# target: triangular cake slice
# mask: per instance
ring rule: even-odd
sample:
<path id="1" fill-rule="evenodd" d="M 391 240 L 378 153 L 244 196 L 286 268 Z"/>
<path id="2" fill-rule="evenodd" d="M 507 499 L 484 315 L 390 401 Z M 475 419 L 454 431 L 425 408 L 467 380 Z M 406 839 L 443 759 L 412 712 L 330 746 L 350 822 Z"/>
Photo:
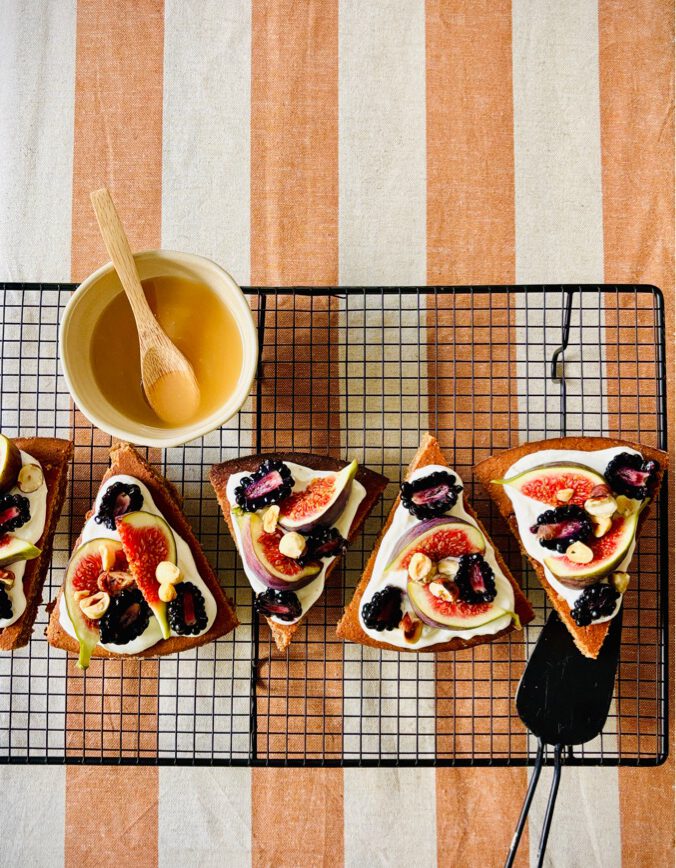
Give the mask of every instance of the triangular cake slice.
<path id="1" fill-rule="evenodd" d="M 0 436 L 0 556 L 0 650 L 11 650 L 26 645 L 30 640 L 38 608 L 42 600 L 42 591 L 51 560 L 53 538 L 66 493 L 69 464 L 73 449 L 72 442 L 63 439 L 38 437 L 12 439 Z"/>
<path id="2" fill-rule="evenodd" d="M 242 457 L 213 466 L 210 477 L 226 522 L 240 553 L 247 577 L 256 595 L 256 608 L 266 618 L 278 649 L 285 650 L 311 607 L 321 596 L 326 580 L 337 565 L 347 545 L 353 541 L 388 483 L 387 478 L 363 466 L 326 456 L 301 453 L 271 453 Z"/>
<path id="3" fill-rule="evenodd" d="M 402 489 L 394 504 L 354 595 L 338 625 L 337 635 L 345 640 L 396 651 L 425 652 L 457 650 L 488 642 L 507 634 L 533 619 L 533 611 L 480 520 L 468 502 L 462 481 L 450 467 L 436 439 L 427 432 L 408 468 Z"/>
<path id="4" fill-rule="evenodd" d="M 180 652 L 212 641 L 236 628 L 238 622 L 233 606 L 224 594 L 213 571 L 183 513 L 180 496 L 175 486 L 162 476 L 129 444 L 119 443 L 110 451 L 111 463 L 102 480 L 94 506 L 87 515 L 85 525 L 76 545 L 49 621 L 47 637 L 51 645 L 79 655 L 79 667 L 86 668 L 91 657 L 159 656 Z"/>
<path id="5" fill-rule="evenodd" d="M 666 452 L 619 439 L 600 437 L 563 437 L 524 444 L 496 455 L 478 464 L 475 471 L 500 510 L 530 561 L 552 604 L 571 633 L 579 650 L 587 657 L 597 657 L 628 585 L 630 565 L 636 540 L 657 496 L 668 459 Z"/>

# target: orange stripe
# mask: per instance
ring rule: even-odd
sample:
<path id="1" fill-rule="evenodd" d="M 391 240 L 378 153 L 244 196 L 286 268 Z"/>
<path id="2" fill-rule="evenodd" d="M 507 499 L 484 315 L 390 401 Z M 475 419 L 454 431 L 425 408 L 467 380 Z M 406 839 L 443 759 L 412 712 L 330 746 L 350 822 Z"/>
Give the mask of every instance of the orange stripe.
<path id="1" fill-rule="evenodd" d="M 514 174 L 511 57 L 511 6 L 508 0 L 428 0 L 426 11 L 427 65 L 427 278 L 429 284 L 458 283 L 513 283 L 515 273 Z M 516 374 L 507 339 L 514 322 L 509 296 L 498 305 L 477 295 L 471 299 L 442 297 L 429 304 L 428 329 L 436 329 L 428 344 L 430 375 L 454 379 L 454 395 L 442 393 L 430 402 L 430 426 L 438 425 L 441 444 L 459 472 L 469 484 L 472 465 L 493 450 L 518 443 L 517 395 L 509 390 Z M 523 643 L 518 638 L 455 654 L 437 655 L 437 754 L 445 757 L 523 749 L 526 743 L 517 725 L 510 737 L 511 685 L 515 687 L 524 656 Z M 507 848 L 527 781 L 524 769 L 450 769 L 437 770 L 437 844 L 439 865 L 491 865 Z M 490 346 L 485 362 L 496 377 L 501 369 L 505 389 L 494 389 L 494 396 L 476 394 L 475 359 L 470 349 L 472 328 L 503 337 Z M 492 686 L 493 700 L 474 698 L 474 678 Z M 492 424 L 493 417 L 509 421 L 510 432 L 498 443 Z M 501 817 L 501 823 L 475 823 L 486 812 Z M 466 341 L 467 354 L 449 349 L 456 341 Z M 520 864 L 527 864 L 528 845 L 525 839 L 520 850 Z M 503 736 L 495 723 L 494 714 L 504 719 Z M 435 356 L 431 354 L 437 343 L 448 345 Z"/>
<path id="2" fill-rule="evenodd" d="M 514 184 L 511 31 L 511 4 L 506 0 L 428 0 L 426 9 L 427 27 L 427 183 L 428 189 L 427 230 L 428 284 L 513 282 L 515 269 Z"/>
<path id="3" fill-rule="evenodd" d="M 134 250 L 160 247 L 161 228 L 162 124 L 164 0 L 121 0 L 114 4 L 101 0 L 79 0 L 77 9 L 76 68 L 73 187 L 72 279 L 78 281 L 108 259 L 89 200 L 90 191 L 106 184 L 110 188 Z"/>
<path id="4" fill-rule="evenodd" d="M 306 2 L 254 0 L 252 21 L 251 196 L 251 279 L 256 285 L 335 284 L 338 279 L 338 11 L 336 0 L 310 0 Z M 328 396 L 336 380 L 335 305 L 317 298 L 291 303 L 269 299 L 267 321 L 269 347 L 286 345 L 286 349 L 269 350 L 263 383 L 263 441 L 265 448 L 305 448 L 337 454 L 340 444 L 338 422 L 328 408 Z M 317 757 L 341 750 L 342 655 L 325 665 L 321 661 L 335 639 L 333 627 L 342 605 L 338 591 L 329 589 L 295 636 L 288 659 L 269 647 L 271 659 L 263 669 L 264 684 L 258 692 L 259 756 L 285 756 L 287 752 L 304 751 Z M 254 769 L 252 776 L 252 864 L 295 865 L 343 862 L 343 777 L 340 769 L 312 770 Z M 269 632 L 261 627 L 261 654 L 269 641 Z M 312 353 L 302 350 L 303 335 L 312 341 Z"/>
<path id="5" fill-rule="evenodd" d="M 674 310 L 674 212 L 673 201 L 674 179 L 673 58 L 674 5 L 666 0 L 600 0 L 599 11 L 601 116 L 605 275 L 606 282 L 642 282 L 658 284 L 665 293 L 667 330 L 667 369 L 671 377 L 668 390 L 670 413 L 674 407 L 674 345 L 673 334 Z M 669 761 L 659 769 L 619 769 L 623 861 L 632 867 L 674 864 L 674 813 L 673 708 L 672 704 Z M 621 413 L 635 418 L 637 407 L 628 407 L 622 402 Z M 674 648 L 672 642 L 670 668 L 673 677 L 668 694 L 673 697 Z M 673 600 L 671 596 L 670 633 L 674 633 Z M 674 446 L 672 426 L 669 445 L 673 468 Z M 669 532 L 673 556 L 673 522 L 662 532 Z M 634 749 L 640 745 L 640 728 L 633 740 Z M 673 485 L 669 513 L 674 514 Z M 651 414 L 652 409 L 641 405 L 641 410 Z M 617 399 L 613 412 L 621 410 Z M 625 365 L 625 357 L 616 361 Z M 649 675 L 654 678 L 654 665 Z"/>
<path id="6" fill-rule="evenodd" d="M 72 278 L 78 281 L 107 259 L 89 200 L 89 191 L 106 184 L 111 190 L 135 250 L 160 246 L 161 208 L 163 29 L 164 11 L 162 0 L 122 0 L 114 6 L 102 0 L 79 0 L 77 14 L 77 43 L 73 185 Z M 89 768 L 72 766 L 67 769 L 65 864 L 122 865 L 131 852 L 142 866 L 157 865 L 157 821 L 158 771 L 153 768 Z M 67 722 L 69 754 L 157 755 L 157 687 L 158 666 L 156 661 L 94 661 L 86 678 L 77 674 L 71 657 L 69 661 Z M 91 427 L 79 413 L 75 411 L 76 450 L 74 490 L 83 507 L 77 513 L 84 516 L 105 468 L 110 439 Z M 160 453 L 149 456 L 157 462 Z"/>

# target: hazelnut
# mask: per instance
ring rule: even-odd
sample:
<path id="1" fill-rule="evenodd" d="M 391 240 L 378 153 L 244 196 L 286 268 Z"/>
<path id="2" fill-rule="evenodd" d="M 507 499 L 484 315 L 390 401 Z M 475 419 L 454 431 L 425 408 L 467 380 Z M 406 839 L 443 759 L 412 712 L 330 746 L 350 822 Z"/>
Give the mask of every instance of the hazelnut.
<path id="1" fill-rule="evenodd" d="M 162 561 L 156 566 L 155 576 L 157 580 L 161 585 L 166 584 L 174 584 L 179 583 L 182 579 L 182 575 L 180 570 L 177 565 L 170 561 Z"/>
<path id="2" fill-rule="evenodd" d="M 92 620 L 99 620 L 106 612 L 110 604 L 110 596 L 105 592 L 100 591 L 92 595 L 79 600 L 79 604 L 82 611 L 85 616 Z"/>
<path id="3" fill-rule="evenodd" d="M 15 583 L 15 577 L 14 573 L 10 570 L 0 569 L 0 584 L 6 588 L 6 589 L 11 590 Z"/>
<path id="4" fill-rule="evenodd" d="M 160 584 L 158 593 L 159 599 L 163 602 L 168 603 L 175 599 L 177 595 L 175 584 L 171 583 Z"/>
<path id="5" fill-rule="evenodd" d="M 17 482 L 19 489 L 24 493 L 31 493 L 40 488 L 44 480 L 44 476 L 41 467 L 36 464 L 24 464 L 18 474 Z"/>
<path id="6" fill-rule="evenodd" d="M 444 601 L 451 602 L 456 602 L 459 597 L 459 593 L 456 584 L 449 581 L 445 582 L 433 581 L 429 585 L 429 591 L 435 596 Z"/>
<path id="7" fill-rule="evenodd" d="M 569 560 L 577 564 L 589 564 L 593 559 L 594 555 L 593 550 L 581 541 L 575 541 L 567 548 L 565 553 Z"/>
<path id="8" fill-rule="evenodd" d="M 629 584 L 630 577 L 628 573 L 620 571 L 611 573 L 610 582 L 620 594 L 624 594 L 626 591 Z"/>
<path id="9" fill-rule="evenodd" d="M 108 571 L 112 569 L 115 563 L 118 547 L 111 539 L 100 543 L 98 547 L 98 551 L 101 558 L 102 571 Z"/>
<path id="10" fill-rule="evenodd" d="M 423 625 L 422 621 L 414 617 L 410 613 L 406 612 L 399 624 L 404 634 L 404 638 L 407 643 L 413 644 L 418 641 L 422 633 Z"/>
<path id="11" fill-rule="evenodd" d="M 272 534 L 276 531 L 280 510 L 278 504 L 272 504 L 265 512 L 262 519 L 263 529 L 266 534 Z"/>
<path id="12" fill-rule="evenodd" d="M 556 492 L 556 499 L 562 503 L 566 503 L 570 501 L 574 494 L 574 489 L 570 488 L 564 488 L 566 489 L 561 489 Z"/>
<path id="13" fill-rule="evenodd" d="M 607 516 L 611 516 L 615 513 L 617 506 L 616 501 L 609 487 L 604 484 L 599 484 L 593 488 L 588 499 L 584 502 L 584 509 L 589 515 L 597 517 Z"/>
<path id="14" fill-rule="evenodd" d="M 412 580 L 421 583 L 425 583 L 429 581 L 434 571 L 434 567 L 430 558 L 422 552 L 415 552 L 411 557 L 408 568 L 408 574 Z"/>
<path id="15" fill-rule="evenodd" d="M 624 495 L 619 495 L 616 499 L 616 507 L 619 514 L 625 517 L 629 517 L 639 510 L 642 504 L 642 501 L 627 497 Z"/>
<path id="16" fill-rule="evenodd" d="M 458 571 L 459 567 L 459 563 L 457 559 L 453 557 L 449 557 L 443 559 L 437 563 L 437 569 L 439 573 L 448 578 L 454 578 Z"/>
<path id="17" fill-rule="evenodd" d="M 284 555 L 292 559 L 298 559 L 303 555 L 307 548 L 305 538 L 300 534 L 296 532 L 288 532 L 283 535 L 279 543 L 279 551 Z"/>
<path id="18" fill-rule="evenodd" d="M 612 516 L 591 516 L 593 529 L 593 534 L 595 538 L 601 538 L 609 531 L 612 525 Z"/>

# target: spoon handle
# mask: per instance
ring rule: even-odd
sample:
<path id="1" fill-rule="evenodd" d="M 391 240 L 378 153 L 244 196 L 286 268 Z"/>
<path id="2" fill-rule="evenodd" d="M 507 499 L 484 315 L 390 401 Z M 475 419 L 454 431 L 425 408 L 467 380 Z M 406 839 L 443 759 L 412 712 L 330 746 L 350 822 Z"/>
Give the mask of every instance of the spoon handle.
<path id="1" fill-rule="evenodd" d="M 128 298 L 136 321 L 140 341 L 142 348 L 147 337 L 157 331 L 157 323 L 145 297 L 131 249 L 120 219 L 107 187 L 91 192 L 90 197 L 106 248 Z"/>

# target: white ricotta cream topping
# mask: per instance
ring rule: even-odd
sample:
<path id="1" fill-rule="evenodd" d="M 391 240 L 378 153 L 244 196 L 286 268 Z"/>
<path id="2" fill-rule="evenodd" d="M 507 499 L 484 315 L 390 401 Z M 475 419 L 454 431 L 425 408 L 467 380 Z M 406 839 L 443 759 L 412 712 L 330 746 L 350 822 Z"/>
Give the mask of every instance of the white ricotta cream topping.
<path id="1" fill-rule="evenodd" d="M 46 507 L 48 491 L 43 472 L 42 484 L 35 491 L 28 493 L 22 492 L 16 484 L 9 493 L 13 495 L 18 494 L 28 499 L 30 515 L 29 521 L 21 527 L 13 531 L 11 535 L 36 545 L 43 535 L 46 521 Z M 12 604 L 12 616 L 7 619 L 0 619 L 0 628 L 7 627 L 16 622 L 24 612 L 26 607 L 26 600 L 23 584 L 23 579 L 27 562 L 23 560 L 4 566 L 14 574 L 15 580 L 13 588 L 7 591 L 10 600 Z M 33 464 L 42 467 L 39 461 L 22 450 L 21 453 L 22 465 Z"/>
<path id="2" fill-rule="evenodd" d="M 509 626 L 512 621 L 511 614 L 506 614 L 483 626 L 465 630 L 436 628 L 423 624 L 421 636 L 416 642 L 406 642 L 403 630 L 399 627 L 382 633 L 365 626 L 360 608 L 370 601 L 376 592 L 393 585 L 402 590 L 402 612 L 414 613 L 406 592 L 408 577 L 406 570 L 390 571 L 386 576 L 384 570 L 392 559 L 397 543 L 406 532 L 420 521 L 399 502 L 393 520 L 380 545 L 371 578 L 363 596 L 360 606 L 359 619 L 363 630 L 374 639 L 404 648 L 423 651 L 430 646 L 449 641 L 456 637 L 468 639 L 481 635 L 494 635 Z M 514 612 L 514 592 L 511 584 L 498 565 L 494 549 L 486 538 L 486 550 L 483 556 L 494 573 L 497 594 L 493 604 L 507 612 Z M 465 520 L 477 528 L 477 522 L 464 508 L 464 490 L 460 493 L 456 504 L 445 514 Z M 440 465 L 429 465 L 417 469 L 408 477 L 411 481 L 438 471 L 449 471 L 448 467 Z"/>
<path id="3" fill-rule="evenodd" d="M 554 554 L 540 545 L 535 535 L 530 532 L 530 528 L 536 521 L 539 515 L 550 507 L 528 497 L 510 486 L 503 486 L 512 503 L 522 542 L 529 556 L 543 565 L 546 579 L 559 595 L 564 598 L 572 609 L 576 601 L 584 591 L 565 587 L 544 564 L 544 557 Z M 544 450 L 525 455 L 508 469 L 504 477 L 508 479 L 533 468 L 550 463 L 574 463 L 586 466 L 602 475 L 611 459 L 622 452 L 640 454 L 624 446 L 595 451 L 577 450 Z M 635 546 L 635 538 L 631 543 L 626 556 L 613 570 L 626 572 L 633 555 Z M 613 614 L 599 619 L 593 623 L 600 623 L 609 620 L 617 614 L 622 603 L 623 595 L 618 598 Z"/>
<path id="4" fill-rule="evenodd" d="M 358 480 L 353 479 L 345 508 L 333 525 L 346 540 L 349 536 L 349 532 L 360 505 L 366 495 L 366 490 Z M 315 579 L 303 588 L 294 591 L 302 607 L 301 619 L 322 594 L 324 586 L 327 568 L 335 558 L 322 558 L 322 569 Z M 294 482 L 294 493 L 305 489 L 312 479 L 334 475 L 334 471 L 324 471 L 316 470 L 291 462 L 285 462 L 291 472 Z M 245 573 L 255 593 L 260 594 L 267 590 L 266 586 L 258 580 L 247 563 L 244 555 L 240 527 L 235 514 L 231 509 L 232 522 L 235 532 L 236 543 L 243 562 Z M 232 507 L 237 506 L 234 493 L 242 478 L 249 476 L 250 472 L 240 472 L 230 476 L 226 489 L 226 495 Z M 272 620 L 281 624 L 295 623 L 273 617 Z M 262 516 L 264 509 L 259 511 Z"/>
<path id="5" fill-rule="evenodd" d="M 92 517 L 85 523 L 81 537 L 80 544 L 99 538 L 121 539 L 117 531 L 108 529 L 105 525 L 96 523 L 94 517 L 97 513 L 103 496 L 108 488 L 116 482 L 139 485 L 143 499 L 142 510 L 165 518 L 157 507 L 148 488 L 139 479 L 126 475 L 115 475 L 106 481 L 98 493 Z M 177 564 L 183 576 L 183 581 L 191 582 L 199 589 L 204 597 L 207 617 L 207 625 L 201 633 L 207 632 L 214 622 L 217 612 L 217 604 L 208 587 L 200 575 L 188 543 L 171 527 L 176 544 Z M 103 648 L 118 654 L 135 654 L 154 646 L 162 637 L 160 627 L 155 617 L 151 615 L 148 627 L 139 637 L 124 645 L 100 643 Z M 59 619 L 62 626 L 71 637 L 77 638 L 63 598 L 59 608 Z M 179 635 L 172 631 L 172 636 Z"/>

